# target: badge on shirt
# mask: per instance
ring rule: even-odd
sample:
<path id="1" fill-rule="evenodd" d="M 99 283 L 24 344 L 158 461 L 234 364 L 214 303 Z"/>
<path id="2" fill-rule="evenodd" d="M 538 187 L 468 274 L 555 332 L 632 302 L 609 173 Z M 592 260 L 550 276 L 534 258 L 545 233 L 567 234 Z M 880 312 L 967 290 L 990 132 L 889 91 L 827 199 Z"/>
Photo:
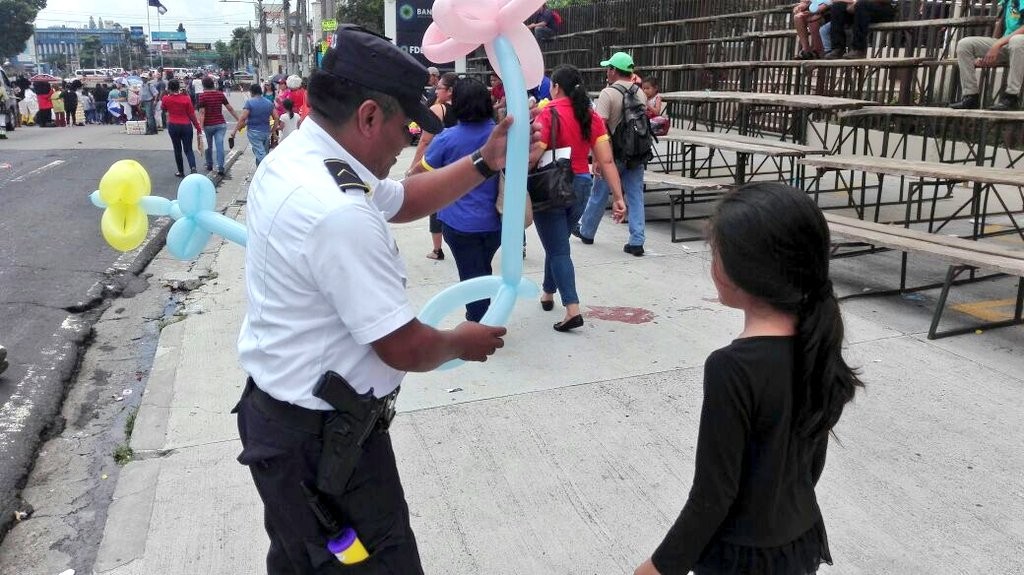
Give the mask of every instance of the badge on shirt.
<path id="1" fill-rule="evenodd" d="M 325 159 L 324 163 L 342 192 L 361 192 L 367 195 L 371 193 L 371 189 L 365 184 L 350 165 L 342 160 L 338 159 Z"/>

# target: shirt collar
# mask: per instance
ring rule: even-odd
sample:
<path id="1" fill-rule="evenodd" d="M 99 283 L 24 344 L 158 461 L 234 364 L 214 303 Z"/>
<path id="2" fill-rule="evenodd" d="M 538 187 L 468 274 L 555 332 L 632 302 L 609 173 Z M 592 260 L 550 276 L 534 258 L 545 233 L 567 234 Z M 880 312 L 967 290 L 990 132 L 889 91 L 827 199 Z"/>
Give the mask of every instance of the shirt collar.
<path id="1" fill-rule="evenodd" d="M 299 129 L 299 133 L 306 133 L 307 137 L 329 158 L 338 158 L 349 164 L 363 182 L 370 190 L 370 196 L 380 183 L 380 179 L 376 177 L 360 162 L 348 152 L 310 116 L 307 116 Z"/>

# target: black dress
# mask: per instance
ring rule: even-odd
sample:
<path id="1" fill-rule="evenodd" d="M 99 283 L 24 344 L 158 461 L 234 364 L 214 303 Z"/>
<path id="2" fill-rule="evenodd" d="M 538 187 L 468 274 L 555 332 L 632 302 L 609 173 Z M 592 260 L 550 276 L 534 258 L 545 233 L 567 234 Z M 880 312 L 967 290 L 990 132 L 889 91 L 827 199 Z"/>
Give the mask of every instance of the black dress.
<path id="1" fill-rule="evenodd" d="M 705 363 L 704 396 L 697 446 L 693 486 L 682 512 L 651 559 L 661 574 L 740 574 L 803 575 L 816 572 L 821 562 L 831 563 L 826 534 L 814 491 L 825 462 L 827 435 L 811 440 L 797 437 L 792 431 L 792 387 L 796 339 L 792 337 L 752 337 L 737 340 L 710 355 Z"/>

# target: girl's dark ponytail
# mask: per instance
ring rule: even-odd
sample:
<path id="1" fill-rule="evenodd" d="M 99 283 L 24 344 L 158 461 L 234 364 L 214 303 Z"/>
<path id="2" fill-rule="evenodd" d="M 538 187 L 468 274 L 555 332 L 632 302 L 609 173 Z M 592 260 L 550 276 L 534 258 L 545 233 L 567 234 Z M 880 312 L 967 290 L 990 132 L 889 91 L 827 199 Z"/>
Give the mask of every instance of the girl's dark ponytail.
<path id="1" fill-rule="evenodd" d="M 555 69 L 551 79 L 552 83 L 557 84 L 570 99 L 576 120 L 580 126 L 584 140 L 590 141 L 592 124 L 591 119 L 591 105 L 589 97 L 583 84 L 581 74 L 574 66 L 562 65 Z"/>
<path id="2" fill-rule="evenodd" d="M 844 328 L 838 301 L 833 291 L 831 281 L 827 280 L 816 292 L 808 294 L 798 313 L 798 333 L 799 351 L 796 365 L 797 375 L 793 391 L 794 398 L 795 430 L 800 436 L 812 438 L 827 434 L 839 420 L 845 404 L 853 399 L 856 388 L 863 386 L 855 371 L 849 367 L 842 355 L 842 344 L 844 337 Z"/>
<path id="3" fill-rule="evenodd" d="M 829 279 L 830 238 L 827 224 L 820 210 L 809 196 L 798 189 L 779 183 L 756 183 L 743 186 L 727 195 L 717 207 L 709 229 L 709 239 L 716 258 L 731 281 L 742 290 L 779 310 L 797 316 L 797 326 L 793 388 L 793 430 L 797 435 L 808 438 L 818 438 L 828 433 L 838 421 L 845 405 L 852 399 L 857 387 L 864 387 L 856 372 L 845 361 L 842 355 L 844 328 L 838 302 Z"/>

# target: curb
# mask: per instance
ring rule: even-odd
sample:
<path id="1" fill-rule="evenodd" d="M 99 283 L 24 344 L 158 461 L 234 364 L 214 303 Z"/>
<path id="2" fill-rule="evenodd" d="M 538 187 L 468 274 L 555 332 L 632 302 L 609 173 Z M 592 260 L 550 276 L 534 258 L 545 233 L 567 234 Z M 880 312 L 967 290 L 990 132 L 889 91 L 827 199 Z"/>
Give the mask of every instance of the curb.
<path id="1" fill-rule="evenodd" d="M 143 556 L 150 532 L 152 515 L 163 459 L 175 452 L 165 449 L 171 406 L 174 399 L 176 378 L 186 331 L 186 320 L 167 325 L 160 332 L 154 359 L 138 411 L 130 443 L 135 457 L 120 471 L 105 523 L 103 535 L 92 569 L 97 574 L 111 572 Z M 247 192 L 248 186 L 239 181 L 237 193 L 220 209 L 225 211 Z M 225 164 L 226 171 L 243 153 L 239 149 L 230 155 Z M 162 246 L 163 242 L 151 241 Z"/>
<path id="2" fill-rule="evenodd" d="M 45 433 L 60 412 L 71 380 L 77 369 L 96 321 L 112 300 L 118 298 L 133 276 L 139 276 L 165 247 L 167 233 L 173 221 L 170 217 L 161 217 L 154 221 L 142 245 L 134 250 L 121 255 L 104 273 L 104 277 L 91 286 L 77 303 L 66 308 L 68 314 L 51 337 L 54 343 L 45 350 L 44 357 L 52 358 L 49 363 L 39 365 L 14 386 L 15 391 L 8 402 L 0 407 L 0 423 L 10 432 L 18 432 L 25 441 L 0 444 L 0 460 L 7 469 L 19 469 L 17 473 L 4 480 L 0 478 L 0 540 L 14 524 L 14 513 L 25 508 L 21 492 L 33 467 Z M 243 154 L 243 147 L 230 152 L 225 161 L 226 173 Z M 214 185 L 218 187 L 224 178 L 215 175 Z"/>

